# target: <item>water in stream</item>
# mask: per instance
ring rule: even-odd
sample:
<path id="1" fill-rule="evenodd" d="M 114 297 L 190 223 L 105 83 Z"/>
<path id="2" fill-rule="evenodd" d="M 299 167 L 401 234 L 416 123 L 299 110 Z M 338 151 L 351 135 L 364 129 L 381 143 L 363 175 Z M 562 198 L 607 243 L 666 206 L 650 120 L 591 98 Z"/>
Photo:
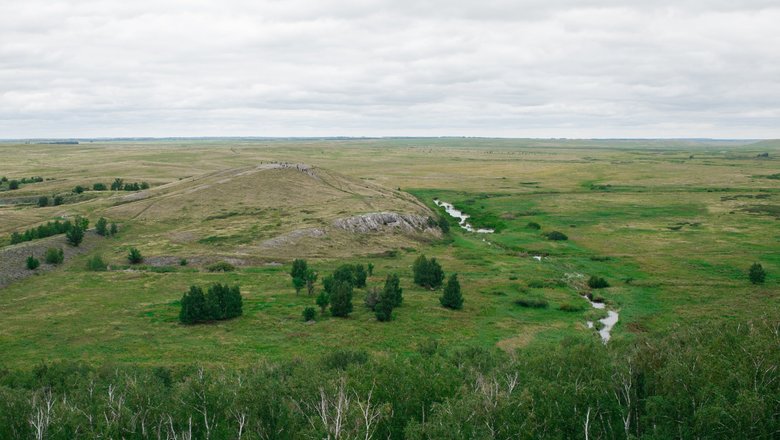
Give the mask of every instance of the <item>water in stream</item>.
<path id="1" fill-rule="evenodd" d="M 460 227 L 470 232 L 485 233 L 493 233 L 494 229 L 480 228 L 475 229 L 472 225 L 467 222 L 467 220 L 470 216 L 456 209 L 452 204 L 442 201 L 438 199 L 434 199 L 434 203 L 438 206 L 443 207 L 448 214 L 453 217 L 458 219 Z"/>

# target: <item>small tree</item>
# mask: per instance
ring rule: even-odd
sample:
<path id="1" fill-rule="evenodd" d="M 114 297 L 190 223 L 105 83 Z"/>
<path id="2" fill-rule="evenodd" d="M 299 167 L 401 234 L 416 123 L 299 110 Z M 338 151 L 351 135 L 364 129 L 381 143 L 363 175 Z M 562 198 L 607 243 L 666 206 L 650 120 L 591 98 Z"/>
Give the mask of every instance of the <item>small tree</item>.
<path id="1" fill-rule="evenodd" d="M 180 322 L 184 324 L 193 324 L 202 320 L 204 315 L 205 303 L 205 297 L 201 288 L 197 286 L 191 286 L 189 291 L 184 294 L 181 300 L 181 307 L 179 317 Z"/>
<path id="2" fill-rule="evenodd" d="M 37 206 L 40 207 L 44 207 L 48 206 L 48 197 L 46 196 L 40 196 L 37 202 Z"/>
<path id="3" fill-rule="evenodd" d="M 392 303 L 393 299 L 387 296 L 387 292 L 383 292 L 380 296 L 379 301 L 374 308 L 375 315 L 378 321 L 384 322 L 392 320 L 392 313 L 393 307 Z"/>
<path id="4" fill-rule="evenodd" d="M 300 291 L 306 286 L 306 281 L 302 278 L 301 278 L 296 277 L 292 278 L 292 284 L 296 292 L 296 295 L 299 295 Z"/>
<path id="5" fill-rule="evenodd" d="M 63 263 L 64 259 L 64 252 L 62 248 L 50 248 L 46 250 L 45 259 L 46 264 L 54 264 L 54 265 Z"/>
<path id="6" fill-rule="evenodd" d="M 83 240 L 84 236 L 84 230 L 78 224 L 69 228 L 66 233 L 66 239 L 72 246 L 77 247 L 80 245 Z"/>
<path id="7" fill-rule="evenodd" d="M 431 289 L 435 289 L 441 286 L 444 278 L 444 274 L 440 265 L 435 258 L 427 259 L 424 255 L 420 255 L 415 261 L 413 265 L 413 271 L 415 284 Z"/>
<path id="8" fill-rule="evenodd" d="M 397 307 L 401 305 L 403 301 L 402 293 L 402 289 L 400 286 L 400 280 L 398 274 L 388 274 L 386 280 L 384 288 L 383 295 L 390 300 L 392 307 Z"/>
<path id="9" fill-rule="evenodd" d="M 105 271 L 107 268 L 107 264 L 105 263 L 100 255 L 95 255 L 87 260 L 87 269 L 91 271 Z"/>
<path id="10" fill-rule="evenodd" d="M 117 224 L 112 222 L 110 228 L 110 235 L 115 235 L 118 233 L 118 229 Z"/>
<path id="11" fill-rule="evenodd" d="M 343 317 L 347 317 L 353 310 L 352 300 L 353 292 L 353 288 L 350 283 L 342 281 L 335 281 L 330 294 L 330 308 L 332 316 Z"/>
<path id="12" fill-rule="evenodd" d="M 143 257 L 141 253 L 137 248 L 133 247 L 129 250 L 128 257 L 127 256 L 128 260 L 131 264 L 138 264 L 142 262 L 143 261 Z"/>
<path id="13" fill-rule="evenodd" d="M 318 273 L 311 269 L 307 269 L 305 275 L 305 279 L 307 291 L 309 296 L 313 294 L 316 282 L 318 278 Z"/>
<path id="14" fill-rule="evenodd" d="M 438 219 L 437 224 L 440 230 L 445 234 L 449 232 L 450 230 L 450 226 L 449 222 L 446 217 L 440 216 Z"/>
<path id="15" fill-rule="evenodd" d="M 60 195 L 57 195 L 53 197 L 53 205 L 55 206 L 59 206 L 63 204 L 64 202 L 64 197 Z"/>
<path id="16" fill-rule="evenodd" d="M 367 270 L 368 276 L 372 276 L 373 274 L 374 267 L 375 267 L 373 263 L 368 263 L 367 266 Z"/>
<path id="17" fill-rule="evenodd" d="M 40 265 L 40 261 L 32 255 L 27 257 L 26 264 L 27 269 L 32 270 L 33 270 L 37 269 Z"/>
<path id="18" fill-rule="evenodd" d="M 294 259 L 290 273 L 291 278 L 296 278 L 305 279 L 305 275 L 308 268 L 307 262 L 302 259 Z"/>
<path id="19" fill-rule="evenodd" d="M 312 307 L 306 307 L 303 311 L 303 318 L 304 322 L 312 321 L 315 320 L 316 316 L 316 310 Z"/>
<path id="20" fill-rule="evenodd" d="M 353 267 L 355 283 L 355 287 L 362 288 L 366 287 L 367 274 L 363 265 L 359 264 L 354 266 Z"/>
<path id="21" fill-rule="evenodd" d="M 113 191 L 117 191 L 122 190 L 123 186 L 123 179 L 117 177 L 111 185 L 111 190 Z"/>
<path id="22" fill-rule="evenodd" d="M 84 192 L 85 190 L 84 186 L 78 185 L 74 187 L 73 192 L 77 194 L 80 194 Z"/>
<path id="23" fill-rule="evenodd" d="M 105 184 L 103 183 L 97 183 L 93 184 L 93 190 L 96 191 L 105 191 L 107 188 Z"/>
<path id="24" fill-rule="evenodd" d="M 463 298 L 461 292 L 460 285 L 457 279 L 457 274 L 452 274 L 448 280 L 444 290 L 443 294 L 440 298 L 440 302 L 444 307 L 454 309 L 462 309 L 463 305 Z"/>
<path id="25" fill-rule="evenodd" d="M 102 217 L 95 223 L 96 233 L 102 236 L 107 236 L 109 233 L 107 220 Z"/>
<path id="26" fill-rule="evenodd" d="M 316 299 L 316 303 L 321 309 L 321 313 L 324 314 L 330 302 L 329 294 L 324 290 L 322 290 Z"/>
<path id="27" fill-rule="evenodd" d="M 19 182 L 16 180 L 10 180 L 9 183 L 9 190 L 15 190 L 19 188 Z"/>
<path id="28" fill-rule="evenodd" d="M 749 278 L 752 284 L 761 284 L 765 282 L 766 272 L 760 263 L 755 263 L 750 266 L 749 272 Z"/>

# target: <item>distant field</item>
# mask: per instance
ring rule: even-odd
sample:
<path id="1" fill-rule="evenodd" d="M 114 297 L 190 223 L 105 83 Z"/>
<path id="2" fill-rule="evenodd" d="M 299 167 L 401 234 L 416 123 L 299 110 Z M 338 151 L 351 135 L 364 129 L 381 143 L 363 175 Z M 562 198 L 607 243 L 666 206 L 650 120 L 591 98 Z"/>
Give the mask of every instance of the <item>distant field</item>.
<path id="1" fill-rule="evenodd" d="M 0 145 L 1 175 L 13 179 L 40 176 L 47 180 L 11 190 L 0 184 L 0 252 L 23 252 L 31 243 L 9 246 L 9 235 L 62 216 L 85 215 L 94 223 L 101 215 L 120 224 L 120 233 L 112 238 L 91 237 L 88 252 L 68 258 L 64 266 L 0 287 L 0 349 L 8 366 L 65 358 L 99 362 L 158 364 L 228 361 L 243 365 L 262 357 L 316 356 L 335 346 L 362 348 L 377 354 L 405 354 L 432 337 L 448 345 L 498 346 L 508 350 L 594 332 L 585 323 L 601 317 L 579 296 L 589 275 L 604 276 L 612 287 L 596 292 L 621 314 L 610 344 L 632 339 L 638 333 L 666 332 L 677 322 L 717 317 L 739 319 L 780 307 L 780 179 L 780 142 L 654 141 L 554 141 L 467 139 L 364 139 L 356 140 L 223 140 L 85 143 L 77 145 Z M 355 312 L 349 319 L 325 318 L 312 325 L 302 322 L 301 311 L 315 301 L 304 293 L 297 297 L 287 274 L 292 258 L 304 257 L 324 275 L 343 261 L 372 263 L 377 267 L 368 287 L 380 285 L 388 272 L 400 274 L 405 300 L 391 323 L 378 323 L 362 303 L 364 292 L 355 291 Z M 435 197 L 454 204 L 472 217 L 474 225 L 499 229 L 495 234 L 467 233 L 451 221 L 451 233 L 445 237 L 389 231 L 357 233 L 334 228 L 334 220 L 371 212 L 388 211 L 434 217 L 446 214 L 432 202 Z M 219 324 L 185 327 L 177 323 L 178 301 L 188 286 L 215 282 L 238 283 L 245 298 L 244 317 Z M 454 312 L 439 307 L 438 293 L 412 286 L 411 263 L 420 254 L 438 257 L 447 273 L 458 272 L 464 289 L 465 310 Z M 148 192 L 71 191 L 77 185 L 110 184 L 115 178 L 152 184 Z M 761 262 L 770 274 L 763 286 L 748 283 L 746 270 L 754 262 Z M 98 253 L 119 269 L 100 273 L 86 271 L 86 259 Z M 229 274 L 207 273 L 202 266 L 218 260 L 233 260 L 240 268 Z M 124 257 L 131 246 L 140 248 L 148 266 L 128 271 Z M 274 162 L 312 165 L 318 172 L 313 177 L 297 169 L 257 169 Z M 547 309 L 524 308 L 514 304 L 519 298 L 547 300 Z M 62 194 L 64 204 L 37 208 L 35 199 Z M 560 230 L 569 241 L 548 241 L 543 233 Z M 23 270 L 24 261 L 1 260 L 15 270 Z M 583 309 L 572 312 L 558 310 L 563 303 Z M 187 258 L 192 264 L 179 266 L 178 259 Z"/>

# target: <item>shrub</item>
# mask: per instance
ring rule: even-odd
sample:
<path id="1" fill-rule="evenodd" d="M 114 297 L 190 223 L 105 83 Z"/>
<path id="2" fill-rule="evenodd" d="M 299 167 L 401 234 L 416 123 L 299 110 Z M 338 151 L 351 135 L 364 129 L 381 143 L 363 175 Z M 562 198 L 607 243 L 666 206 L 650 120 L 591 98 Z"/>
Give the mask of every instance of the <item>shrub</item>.
<path id="1" fill-rule="evenodd" d="M 112 222 L 110 228 L 110 235 L 114 235 L 117 234 L 118 230 L 117 224 Z"/>
<path id="2" fill-rule="evenodd" d="M 537 230 L 541 229 L 541 227 L 539 223 L 534 222 L 530 222 L 525 226 L 529 229 Z"/>
<path id="3" fill-rule="evenodd" d="M 435 258 L 427 259 L 425 255 L 421 255 L 414 261 L 413 268 L 414 282 L 418 285 L 431 289 L 435 289 L 441 286 L 444 279 L 444 274 L 441 267 Z"/>
<path id="4" fill-rule="evenodd" d="M 766 272 L 763 268 L 761 264 L 755 263 L 750 266 L 749 272 L 749 278 L 752 284 L 760 284 L 764 283 L 766 276 Z"/>
<path id="5" fill-rule="evenodd" d="M 376 305 L 374 309 L 375 315 L 378 321 L 383 322 L 390 321 L 392 318 L 392 313 L 393 307 L 391 301 L 387 299 L 382 298 Z"/>
<path id="6" fill-rule="evenodd" d="M 63 263 L 64 259 L 64 253 L 63 249 L 59 248 L 50 248 L 46 250 L 45 259 L 46 264 L 59 264 Z"/>
<path id="7" fill-rule="evenodd" d="M 330 310 L 332 315 L 338 317 L 347 317 L 352 312 L 353 308 L 352 302 L 353 290 L 352 285 L 347 282 L 341 281 L 334 281 L 329 297 L 330 301 Z"/>
<path id="8" fill-rule="evenodd" d="M 308 267 L 306 260 L 300 259 L 295 259 L 292 264 L 290 275 L 293 279 L 297 278 L 301 279 L 305 279 L 305 275 Z"/>
<path id="9" fill-rule="evenodd" d="M 322 360 L 323 364 L 329 369 L 346 369 L 351 364 L 356 364 L 361 365 L 368 362 L 368 353 L 363 350 L 338 349 L 324 356 Z"/>
<path id="10" fill-rule="evenodd" d="M 84 236 L 84 229 L 77 225 L 75 225 L 66 232 L 66 236 L 67 240 L 72 246 L 77 247 L 80 245 L 83 240 Z"/>
<path id="11" fill-rule="evenodd" d="M 214 263 L 206 267 L 209 272 L 231 272 L 236 270 L 235 266 L 225 261 L 219 261 L 221 262 Z"/>
<path id="12" fill-rule="evenodd" d="M 609 283 L 602 277 L 592 276 L 588 279 L 587 284 L 588 286 L 593 289 L 598 289 L 605 288 L 609 287 Z"/>
<path id="13" fill-rule="evenodd" d="M 9 190 L 15 190 L 19 188 L 19 182 L 16 180 L 10 180 L 9 183 Z"/>
<path id="14" fill-rule="evenodd" d="M 305 286 L 306 285 L 306 281 L 302 278 L 294 277 L 292 280 L 292 284 L 296 292 L 297 296 L 300 292 Z"/>
<path id="15" fill-rule="evenodd" d="M 80 194 L 84 192 L 85 190 L 84 186 L 78 185 L 74 187 L 74 188 L 72 191 L 77 194 Z"/>
<path id="16" fill-rule="evenodd" d="M 442 216 L 440 216 L 437 221 L 437 225 L 444 234 L 448 233 L 450 230 L 450 225 L 448 219 Z"/>
<path id="17" fill-rule="evenodd" d="M 115 178 L 110 187 L 112 191 L 117 191 L 122 189 L 123 185 L 123 179 L 119 178 Z"/>
<path id="18" fill-rule="evenodd" d="M 303 311 L 303 320 L 306 322 L 315 320 L 316 316 L 316 310 L 312 307 L 306 307 Z"/>
<path id="19" fill-rule="evenodd" d="M 105 218 L 101 217 L 96 223 L 95 228 L 96 226 L 96 233 L 102 236 L 107 236 L 109 233 L 107 220 Z"/>
<path id="20" fill-rule="evenodd" d="M 378 303 L 380 302 L 380 293 L 376 287 L 375 287 L 367 292 L 364 302 L 367 308 L 373 311 Z"/>
<path id="21" fill-rule="evenodd" d="M 131 264 L 138 264 L 142 262 L 143 261 L 143 257 L 141 253 L 137 248 L 134 247 L 130 248 L 127 258 L 128 260 Z"/>
<path id="22" fill-rule="evenodd" d="M 40 196 L 37 202 L 37 206 L 40 207 L 44 207 L 48 206 L 48 197 L 46 196 Z"/>
<path id="23" fill-rule="evenodd" d="M 547 308 L 549 304 L 546 300 L 542 299 L 523 298 L 515 300 L 515 304 L 527 308 Z"/>
<path id="24" fill-rule="evenodd" d="M 182 266 L 187 266 L 188 264 L 188 260 L 185 258 L 181 258 L 179 262 L 179 265 Z"/>
<path id="25" fill-rule="evenodd" d="M 316 303 L 321 309 L 321 313 L 324 314 L 326 309 L 329 305 L 330 301 L 328 293 L 324 290 L 322 290 L 316 299 Z"/>
<path id="26" fill-rule="evenodd" d="M 103 183 L 97 183 L 93 184 L 93 190 L 96 191 L 106 191 L 107 189 L 106 185 Z"/>
<path id="27" fill-rule="evenodd" d="M 373 274 L 374 267 L 375 267 L 373 263 L 368 263 L 367 266 L 367 270 L 368 276 L 372 276 Z"/>
<path id="28" fill-rule="evenodd" d="M 64 197 L 60 195 L 58 195 L 53 197 L 53 205 L 55 206 L 59 206 L 63 204 L 64 202 Z"/>
<path id="29" fill-rule="evenodd" d="M 567 312 L 579 312 L 584 310 L 586 308 L 582 305 L 580 305 L 569 303 L 563 303 L 559 305 L 559 310 Z"/>
<path id="30" fill-rule="evenodd" d="M 440 298 L 441 305 L 447 308 L 456 309 L 462 309 L 463 305 L 463 297 L 462 297 L 460 285 L 457 279 L 457 274 L 452 274 L 449 279 L 444 289 L 443 295 Z"/>
<path id="31" fill-rule="evenodd" d="M 107 264 L 105 263 L 100 255 L 95 255 L 87 260 L 87 269 L 91 271 L 103 271 L 107 270 Z"/>
<path id="32" fill-rule="evenodd" d="M 32 255 L 27 257 L 26 264 L 27 269 L 32 270 L 33 270 L 37 269 L 40 265 L 40 261 Z"/>
<path id="33" fill-rule="evenodd" d="M 557 231 L 553 231 L 546 234 L 546 235 L 549 240 L 555 241 L 559 241 L 568 240 L 568 236 L 565 234 L 561 232 Z"/>

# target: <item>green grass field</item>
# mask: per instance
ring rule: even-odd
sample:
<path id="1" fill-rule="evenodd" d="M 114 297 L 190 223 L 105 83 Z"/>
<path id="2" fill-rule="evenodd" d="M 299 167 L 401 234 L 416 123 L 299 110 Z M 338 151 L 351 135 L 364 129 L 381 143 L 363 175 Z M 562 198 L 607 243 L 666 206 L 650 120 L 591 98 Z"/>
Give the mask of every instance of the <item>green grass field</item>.
<path id="1" fill-rule="evenodd" d="M 143 364 L 214 363 L 248 364 L 258 359 L 316 356 L 334 347 L 363 348 L 377 355 L 407 353 L 431 338 L 447 345 L 498 346 L 508 351 L 590 332 L 585 321 L 598 317 L 579 294 L 588 275 L 604 276 L 612 286 L 597 293 L 620 315 L 612 340 L 630 339 L 639 333 L 668 331 L 676 322 L 719 318 L 744 319 L 780 305 L 780 180 L 769 178 L 780 171 L 780 143 L 719 141 L 566 141 L 463 139 L 359 139 L 351 140 L 214 140 L 83 143 L 79 145 L 0 145 L 1 173 L 11 179 L 41 175 L 47 180 L 10 191 L 0 185 L 0 251 L 13 250 L 8 241 L 10 234 L 62 216 L 85 215 L 94 223 L 100 215 L 120 224 L 120 234 L 108 239 L 93 237 L 89 252 L 67 259 L 63 267 L 28 277 L 0 289 L 0 352 L 7 367 L 60 359 Z M 343 261 L 375 264 L 369 287 L 382 285 L 386 273 L 399 273 L 405 300 L 390 323 L 378 323 L 362 303 L 364 292 L 356 289 L 354 314 L 348 319 L 322 317 L 314 325 L 302 322 L 301 311 L 315 300 L 293 290 L 287 271 L 295 257 L 305 257 L 323 276 Z M 356 233 L 334 229 L 333 220 L 371 212 L 390 211 L 423 215 L 445 215 L 432 201 L 436 196 L 471 214 L 474 226 L 499 228 L 496 234 L 467 233 L 451 222 L 451 233 L 443 238 L 394 232 Z M 179 298 L 191 284 L 238 283 L 244 296 L 243 317 L 211 325 L 181 326 L 177 320 Z M 465 309 L 454 312 L 440 307 L 436 293 L 412 285 L 411 262 L 421 253 L 438 258 L 447 273 L 458 272 L 464 292 Z M 153 189 L 136 201 L 132 193 L 98 192 L 70 193 L 75 185 L 110 184 L 115 177 L 151 183 Z M 252 170 L 273 161 L 313 165 L 321 173 L 315 178 L 294 170 Z M 753 286 L 747 279 L 747 268 L 759 261 L 769 273 L 765 285 Z M 208 273 L 203 265 L 218 260 L 237 261 L 239 269 L 232 273 Z M 139 247 L 149 265 L 129 270 L 124 257 L 131 246 Z M 115 269 L 105 272 L 87 272 L 86 259 L 100 253 Z M 40 208 L 24 201 L 64 194 L 65 204 Z M 543 310 L 514 305 L 519 298 L 546 299 L 550 305 Z M 542 233 L 561 230 L 570 240 L 553 242 Z M 299 229 L 322 229 L 326 234 L 295 236 Z M 582 311 L 560 311 L 560 304 L 582 306 Z M 183 268 L 176 263 L 182 257 L 192 262 Z M 528 228 L 529 221 L 539 223 L 541 230 Z"/>

